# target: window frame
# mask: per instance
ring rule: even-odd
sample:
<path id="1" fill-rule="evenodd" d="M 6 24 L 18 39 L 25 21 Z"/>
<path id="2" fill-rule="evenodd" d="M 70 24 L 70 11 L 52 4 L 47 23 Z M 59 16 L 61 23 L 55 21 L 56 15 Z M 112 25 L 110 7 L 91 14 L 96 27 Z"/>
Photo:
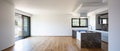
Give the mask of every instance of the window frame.
<path id="1" fill-rule="evenodd" d="M 88 27 L 88 18 L 73 18 L 71 20 L 71 25 L 73 28 L 75 27 L 79 28 L 77 27 Z M 73 24 L 73 20 L 75 19 L 79 19 L 79 26 L 74 26 Z M 81 19 L 86 19 L 86 26 L 81 26 L 81 24 L 80 23 Z"/>

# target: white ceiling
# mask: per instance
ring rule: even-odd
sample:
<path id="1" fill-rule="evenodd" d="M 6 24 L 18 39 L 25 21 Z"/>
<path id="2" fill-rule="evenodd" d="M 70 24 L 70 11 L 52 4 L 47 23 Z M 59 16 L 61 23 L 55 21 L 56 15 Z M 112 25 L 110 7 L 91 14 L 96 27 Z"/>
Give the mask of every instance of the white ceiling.
<path id="1" fill-rule="evenodd" d="M 79 12 L 86 12 L 84 13 L 89 12 L 95 10 L 102 7 L 107 6 L 107 0 L 88 0 L 90 1 L 86 0 L 83 0 L 81 1 L 83 5 L 82 6 L 79 10 Z"/>
<path id="2" fill-rule="evenodd" d="M 87 11 L 93 10 L 104 5 L 103 2 L 103 0 L 14 0 L 15 6 L 16 9 L 21 10 L 25 12 L 27 12 L 33 14 L 47 13 L 62 12 L 66 13 L 71 12 L 72 12 L 77 8 L 81 5 L 79 4 L 82 4 L 82 7 L 77 11 L 82 12 L 89 12 Z"/>
<path id="3" fill-rule="evenodd" d="M 26 12 L 32 13 L 35 14 L 33 13 L 46 12 L 44 13 L 49 12 L 57 12 L 57 11 L 61 12 L 65 11 L 63 12 L 71 12 L 74 8 L 75 4 L 76 6 L 77 0 L 14 0 L 15 4 L 15 8 Z"/>

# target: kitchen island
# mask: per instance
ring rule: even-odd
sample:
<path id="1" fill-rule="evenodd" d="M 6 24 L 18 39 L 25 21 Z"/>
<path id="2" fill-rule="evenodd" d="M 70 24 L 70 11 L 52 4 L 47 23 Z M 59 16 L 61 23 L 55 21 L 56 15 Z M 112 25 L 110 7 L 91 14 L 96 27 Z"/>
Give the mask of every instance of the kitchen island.
<path id="1" fill-rule="evenodd" d="M 81 43 L 81 48 L 101 48 L 101 33 L 92 31 L 82 30 L 73 30 L 76 31 L 76 39 L 80 41 Z"/>

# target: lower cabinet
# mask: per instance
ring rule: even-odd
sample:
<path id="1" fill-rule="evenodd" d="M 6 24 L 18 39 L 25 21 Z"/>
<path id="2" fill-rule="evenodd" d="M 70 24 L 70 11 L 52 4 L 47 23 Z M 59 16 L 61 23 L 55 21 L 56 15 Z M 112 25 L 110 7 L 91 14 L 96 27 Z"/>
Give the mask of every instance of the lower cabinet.
<path id="1" fill-rule="evenodd" d="M 75 30 L 72 30 L 72 38 L 76 38 L 76 34 L 77 34 Z"/>

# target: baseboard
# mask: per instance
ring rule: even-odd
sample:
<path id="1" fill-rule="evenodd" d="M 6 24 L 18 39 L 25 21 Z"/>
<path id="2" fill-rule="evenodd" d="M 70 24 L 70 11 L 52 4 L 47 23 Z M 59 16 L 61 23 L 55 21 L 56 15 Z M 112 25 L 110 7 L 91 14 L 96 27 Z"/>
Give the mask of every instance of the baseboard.
<path id="1" fill-rule="evenodd" d="M 30 36 L 33 37 L 73 37 L 71 36 Z"/>
<path id="2" fill-rule="evenodd" d="M 57 36 L 55 37 L 66 36 L 73 36 L 71 35 L 30 35 L 33 36 L 50 36 L 48 37 L 55 36 L 53 37 Z"/>
<path id="3" fill-rule="evenodd" d="M 12 45 L 0 51 L 3 51 L 10 48 L 14 46 L 16 44 L 12 44 Z"/>

